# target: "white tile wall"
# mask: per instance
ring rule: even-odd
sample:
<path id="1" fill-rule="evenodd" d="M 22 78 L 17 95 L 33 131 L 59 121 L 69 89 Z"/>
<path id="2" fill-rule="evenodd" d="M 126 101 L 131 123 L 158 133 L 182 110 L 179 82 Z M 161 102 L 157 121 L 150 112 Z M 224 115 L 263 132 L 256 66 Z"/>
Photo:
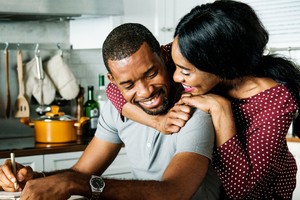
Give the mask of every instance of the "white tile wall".
<path id="1" fill-rule="evenodd" d="M 103 62 L 101 49 L 88 49 L 84 50 L 80 49 L 82 50 L 75 50 L 71 51 L 69 63 L 69 65 L 72 71 L 77 79 L 78 83 L 87 90 L 87 86 L 89 85 L 93 85 L 94 86 L 94 90 L 95 92 L 98 88 L 98 78 L 99 74 L 103 74 L 106 78 L 105 82 L 106 86 L 109 82 L 106 76 L 107 72 Z M 86 100 L 87 96 L 85 96 Z"/>

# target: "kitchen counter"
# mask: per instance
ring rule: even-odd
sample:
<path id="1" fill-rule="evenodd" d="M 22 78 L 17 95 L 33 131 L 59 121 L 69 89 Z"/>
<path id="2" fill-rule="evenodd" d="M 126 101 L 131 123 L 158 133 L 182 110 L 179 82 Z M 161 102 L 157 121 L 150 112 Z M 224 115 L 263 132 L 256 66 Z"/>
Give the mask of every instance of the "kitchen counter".
<path id="1" fill-rule="evenodd" d="M 46 154 L 60 153 L 69 152 L 83 151 L 91 140 L 91 138 L 82 136 L 78 136 L 78 137 L 77 141 L 73 142 L 65 143 L 36 143 L 33 136 L 28 136 L 30 137 L 12 138 L 4 138 L 0 139 L 0 158 L 5 158 L 9 157 L 11 152 L 14 152 L 16 156 L 28 156 Z M 287 142 L 299 142 L 300 144 L 300 138 L 296 137 L 287 136 Z"/>
<path id="2" fill-rule="evenodd" d="M 65 143 L 36 143 L 33 136 L 27 136 L 29 137 L 7 138 L 1 138 L 0 141 L 0 158 L 7 158 L 9 157 L 11 152 L 14 152 L 16 156 L 28 156 L 46 154 L 69 152 L 83 151 L 91 140 L 91 138 L 86 137 L 82 136 L 78 136 L 77 141 L 73 142 Z"/>
<path id="3" fill-rule="evenodd" d="M 73 142 L 65 143 L 36 143 L 34 136 L 34 128 L 28 126 L 19 122 L 19 119 L 8 119 L 6 120 L 0 120 L 0 158 L 6 158 L 10 157 L 10 153 L 14 152 L 17 157 L 24 156 L 42 155 L 49 154 L 70 152 L 83 151 L 86 147 L 89 142 L 92 139 L 84 136 L 78 136 L 77 140 Z"/>
<path id="4" fill-rule="evenodd" d="M 286 138 L 288 143 L 289 142 L 299 142 L 300 144 L 300 138 L 298 137 L 288 136 Z"/>

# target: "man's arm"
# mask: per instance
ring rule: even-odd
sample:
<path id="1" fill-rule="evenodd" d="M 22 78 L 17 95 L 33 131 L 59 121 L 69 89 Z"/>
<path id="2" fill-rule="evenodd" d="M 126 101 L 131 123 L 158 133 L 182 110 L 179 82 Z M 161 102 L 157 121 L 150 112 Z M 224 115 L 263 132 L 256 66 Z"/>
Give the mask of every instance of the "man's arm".
<path id="1" fill-rule="evenodd" d="M 101 199 L 128 199 L 132 200 L 137 199 L 173 199 L 190 199 L 203 180 L 206 174 L 209 162 L 208 158 L 195 153 L 177 153 L 165 171 L 161 181 L 120 180 L 108 179 L 104 179 L 106 184 L 104 191 L 101 195 Z M 122 145 L 118 144 L 113 144 L 94 138 L 80 159 L 72 168 L 72 170 L 44 178 L 40 179 L 36 179 L 28 181 L 22 193 L 22 198 L 27 199 L 35 199 L 42 196 L 46 199 L 54 199 L 58 196 L 63 199 L 67 199 L 72 195 L 80 195 L 90 197 L 91 193 L 89 184 L 90 174 L 101 174 L 117 154 Z M 111 152 L 109 153 L 102 154 L 103 152 Z"/>
<path id="2" fill-rule="evenodd" d="M 205 157 L 195 153 L 177 153 L 174 157 L 169 165 L 165 171 L 161 181 L 150 181 L 128 180 L 120 180 L 104 179 L 106 185 L 104 191 L 101 195 L 101 199 L 111 199 L 134 200 L 146 199 L 165 200 L 173 200 L 180 199 L 178 200 L 190 199 L 201 184 L 206 174 L 208 167 L 209 160 Z"/>
<path id="3" fill-rule="evenodd" d="M 117 155 L 119 151 L 123 144 L 116 144 L 107 142 L 103 140 L 97 139 L 95 136 L 90 143 L 77 163 L 70 169 L 58 172 L 45 173 L 48 175 L 44 178 L 40 179 L 34 179 L 27 181 L 22 193 L 22 198 L 27 199 L 39 199 L 41 196 L 45 199 L 57 199 L 58 196 L 61 199 L 67 199 L 73 194 L 85 196 L 89 197 L 91 194 L 89 183 L 89 180 L 92 174 L 97 175 L 101 175 L 111 163 Z"/>

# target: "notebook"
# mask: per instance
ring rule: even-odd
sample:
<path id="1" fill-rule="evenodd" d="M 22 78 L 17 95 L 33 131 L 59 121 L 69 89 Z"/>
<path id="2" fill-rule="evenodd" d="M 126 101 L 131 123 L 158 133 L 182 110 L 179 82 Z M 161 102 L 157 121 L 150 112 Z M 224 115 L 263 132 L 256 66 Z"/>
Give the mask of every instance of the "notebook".
<path id="1" fill-rule="evenodd" d="M 21 192 L 12 192 L 0 191 L 0 199 L 3 200 L 19 200 L 20 198 L 20 196 Z"/>

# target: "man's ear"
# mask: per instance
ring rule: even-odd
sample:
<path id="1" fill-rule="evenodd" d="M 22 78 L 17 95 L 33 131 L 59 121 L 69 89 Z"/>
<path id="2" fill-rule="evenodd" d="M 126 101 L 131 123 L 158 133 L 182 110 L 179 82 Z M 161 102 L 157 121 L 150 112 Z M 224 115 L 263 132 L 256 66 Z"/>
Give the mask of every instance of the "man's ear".
<path id="1" fill-rule="evenodd" d="M 116 85 L 115 82 L 114 78 L 113 78 L 112 74 L 108 73 L 107 72 L 107 76 L 110 82 Z"/>

